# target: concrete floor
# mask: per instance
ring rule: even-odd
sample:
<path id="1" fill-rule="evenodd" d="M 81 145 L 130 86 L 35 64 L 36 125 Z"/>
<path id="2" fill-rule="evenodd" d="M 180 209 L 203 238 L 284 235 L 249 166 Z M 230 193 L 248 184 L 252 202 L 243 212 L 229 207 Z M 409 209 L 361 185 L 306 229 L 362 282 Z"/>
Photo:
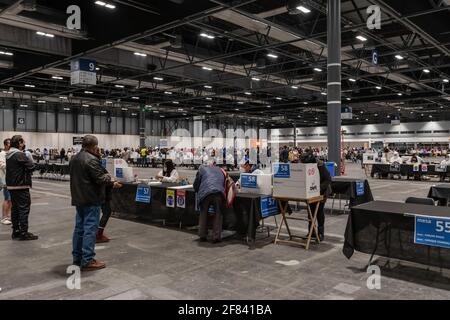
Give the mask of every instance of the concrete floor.
<path id="1" fill-rule="evenodd" d="M 326 241 L 320 245 L 313 245 L 308 252 L 301 248 L 272 244 L 270 239 L 259 239 L 256 250 L 250 250 L 245 243 L 235 240 L 230 240 L 217 245 L 199 243 L 194 232 L 178 230 L 112 218 L 106 233 L 113 238 L 112 242 L 97 246 L 97 257 L 108 264 L 105 270 L 81 274 L 81 290 L 71 290 L 66 287 L 67 274 L 66 269 L 71 262 L 71 239 L 74 222 L 74 209 L 70 205 L 69 183 L 36 179 L 32 193 L 31 231 L 39 234 L 40 240 L 31 242 L 10 241 L 10 227 L 0 226 L 0 299 L 450 299 L 450 270 L 443 270 L 394 260 L 385 268 L 386 260 L 381 257 L 374 262 L 381 267 L 381 289 L 368 290 L 366 283 L 368 276 L 364 268 L 370 256 L 356 252 L 350 261 L 341 253 L 347 214 L 326 215 Z M 417 182 L 374 180 L 370 179 L 370 185 L 376 199 L 402 201 L 409 196 L 426 196 L 432 182 Z M 348 177 L 365 177 L 364 172 L 356 165 L 348 164 Z M 141 178 L 145 178 L 156 174 L 155 169 L 135 169 Z M 292 225 L 299 233 L 306 233 L 306 225 Z M 195 172 L 182 170 L 182 173 L 192 178 Z M 266 225 L 275 225 L 271 218 L 266 220 Z"/>

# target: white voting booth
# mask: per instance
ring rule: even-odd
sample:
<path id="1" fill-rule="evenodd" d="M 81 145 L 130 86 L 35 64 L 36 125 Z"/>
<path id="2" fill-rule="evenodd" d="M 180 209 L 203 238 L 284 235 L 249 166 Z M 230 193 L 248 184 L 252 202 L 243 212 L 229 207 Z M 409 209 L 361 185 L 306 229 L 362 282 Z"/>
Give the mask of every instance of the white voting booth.
<path id="1" fill-rule="evenodd" d="M 276 163 L 272 165 L 273 175 L 273 196 L 281 198 L 293 198 L 308 199 L 320 196 L 320 175 L 318 169 L 317 164 L 287 163 Z"/>
<path id="2" fill-rule="evenodd" d="M 102 163 L 110 174 L 120 182 L 133 182 L 134 180 L 133 168 L 128 166 L 127 162 L 122 159 L 118 159 L 108 158 L 102 160 Z"/>
<path id="3" fill-rule="evenodd" d="M 245 193 L 249 193 L 265 195 L 272 195 L 272 174 L 253 174 L 241 173 L 240 179 L 241 183 L 241 192 Z"/>

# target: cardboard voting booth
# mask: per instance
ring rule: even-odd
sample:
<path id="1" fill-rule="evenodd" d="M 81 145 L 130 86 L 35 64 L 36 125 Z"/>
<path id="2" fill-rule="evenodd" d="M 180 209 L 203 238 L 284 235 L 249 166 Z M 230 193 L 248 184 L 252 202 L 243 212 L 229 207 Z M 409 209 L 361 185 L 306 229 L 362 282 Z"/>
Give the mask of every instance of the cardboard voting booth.
<path id="1" fill-rule="evenodd" d="M 106 170 L 115 178 L 119 181 L 122 182 L 133 182 L 134 180 L 133 168 L 128 166 L 127 162 L 122 159 L 118 159 L 108 158 L 107 159 L 103 159 L 102 164 L 106 166 Z"/>
<path id="2" fill-rule="evenodd" d="M 320 175 L 318 169 L 317 164 L 305 164 L 301 163 L 297 164 L 293 163 L 276 163 L 272 165 L 273 177 L 273 197 L 286 198 L 294 198 L 307 199 L 320 196 Z"/>
<path id="3" fill-rule="evenodd" d="M 267 195 L 272 195 L 272 174 L 253 174 L 241 173 L 240 180 L 241 188 L 241 192 L 246 193 L 258 194 Z"/>
<path id="4" fill-rule="evenodd" d="M 367 152 L 363 154 L 363 164 L 373 164 L 380 163 L 381 161 L 379 158 L 377 153 Z"/>

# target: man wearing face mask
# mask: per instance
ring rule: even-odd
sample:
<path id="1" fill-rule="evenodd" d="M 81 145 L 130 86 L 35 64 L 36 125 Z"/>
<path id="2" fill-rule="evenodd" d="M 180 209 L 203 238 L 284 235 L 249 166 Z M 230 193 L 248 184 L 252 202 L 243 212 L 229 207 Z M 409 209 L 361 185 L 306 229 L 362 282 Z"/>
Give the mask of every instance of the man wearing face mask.
<path id="1" fill-rule="evenodd" d="M 28 219 L 30 210 L 31 200 L 29 189 L 31 188 L 32 184 L 31 176 L 35 166 L 32 160 L 29 159 L 24 152 L 25 148 L 25 141 L 21 135 L 16 135 L 11 138 L 11 146 L 6 155 L 6 180 L 7 188 L 11 195 L 12 207 L 11 214 L 13 231 L 12 236 L 12 240 L 20 240 L 24 241 L 29 240 L 37 240 L 38 236 L 28 232 Z"/>

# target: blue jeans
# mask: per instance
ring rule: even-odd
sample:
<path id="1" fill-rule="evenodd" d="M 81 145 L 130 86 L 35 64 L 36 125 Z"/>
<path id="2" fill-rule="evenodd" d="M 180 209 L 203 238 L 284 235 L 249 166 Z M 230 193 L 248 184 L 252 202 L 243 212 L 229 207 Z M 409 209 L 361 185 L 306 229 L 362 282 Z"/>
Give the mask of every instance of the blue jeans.
<path id="1" fill-rule="evenodd" d="M 73 238 L 73 262 L 83 267 L 89 264 L 95 258 L 95 253 L 96 235 L 99 223 L 100 215 L 100 206 L 81 207 L 77 206 L 76 222 Z"/>

